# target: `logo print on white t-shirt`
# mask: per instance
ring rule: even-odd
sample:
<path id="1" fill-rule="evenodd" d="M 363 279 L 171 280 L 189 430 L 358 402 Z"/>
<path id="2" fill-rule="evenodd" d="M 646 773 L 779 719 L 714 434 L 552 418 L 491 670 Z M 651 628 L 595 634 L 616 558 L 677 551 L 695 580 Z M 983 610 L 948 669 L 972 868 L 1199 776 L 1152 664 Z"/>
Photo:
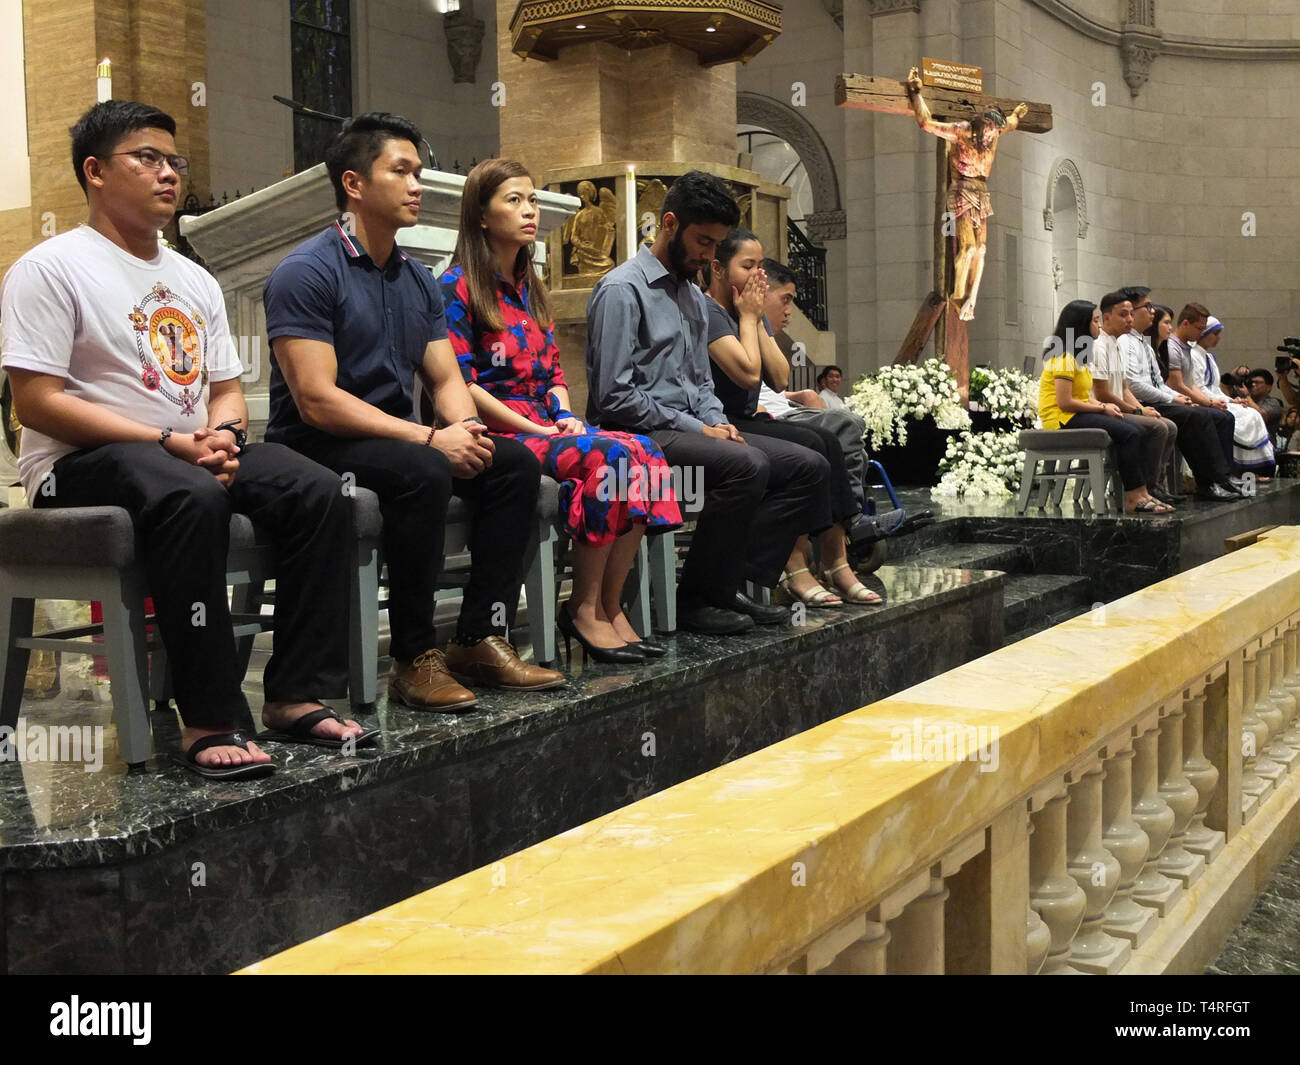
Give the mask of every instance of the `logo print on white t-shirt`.
<path id="1" fill-rule="evenodd" d="M 178 406 L 183 415 L 193 414 L 207 385 L 208 373 L 205 363 L 206 323 L 202 314 L 186 297 L 158 282 L 132 311 L 129 316 L 135 331 L 137 350 L 142 369 L 141 382 L 145 389 L 159 392 Z"/>

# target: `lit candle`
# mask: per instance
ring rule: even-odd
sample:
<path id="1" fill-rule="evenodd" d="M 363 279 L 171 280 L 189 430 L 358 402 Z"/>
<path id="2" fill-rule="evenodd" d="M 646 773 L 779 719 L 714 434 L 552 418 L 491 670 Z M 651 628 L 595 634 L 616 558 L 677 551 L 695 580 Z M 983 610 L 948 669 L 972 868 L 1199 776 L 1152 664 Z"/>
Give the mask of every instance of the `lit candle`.
<path id="1" fill-rule="evenodd" d="M 97 66 L 96 70 L 97 80 L 97 102 L 104 102 L 112 99 L 112 89 L 111 66 L 109 58 L 105 57 Z"/>
<path id="2" fill-rule="evenodd" d="M 625 221 L 627 236 L 627 255 L 629 259 L 635 256 L 638 250 L 641 238 L 636 211 L 636 170 L 633 164 L 627 166 L 625 204 Z"/>

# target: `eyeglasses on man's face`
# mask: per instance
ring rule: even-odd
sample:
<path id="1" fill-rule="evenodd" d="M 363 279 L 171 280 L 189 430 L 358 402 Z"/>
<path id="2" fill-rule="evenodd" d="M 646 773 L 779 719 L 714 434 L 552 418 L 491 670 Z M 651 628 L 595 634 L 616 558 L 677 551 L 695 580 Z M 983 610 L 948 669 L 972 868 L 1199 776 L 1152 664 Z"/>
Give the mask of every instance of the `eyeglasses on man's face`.
<path id="1" fill-rule="evenodd" d="M 147 147 L 131 150 L 111 153 L 111 156 L 132 156 L 147 169 L 153 171 L 161 171 L 164 161 L 179 177 L 184 178 L 188 175 L 189 163 L 184 156 L 166 154 L 155 149 Z"/>

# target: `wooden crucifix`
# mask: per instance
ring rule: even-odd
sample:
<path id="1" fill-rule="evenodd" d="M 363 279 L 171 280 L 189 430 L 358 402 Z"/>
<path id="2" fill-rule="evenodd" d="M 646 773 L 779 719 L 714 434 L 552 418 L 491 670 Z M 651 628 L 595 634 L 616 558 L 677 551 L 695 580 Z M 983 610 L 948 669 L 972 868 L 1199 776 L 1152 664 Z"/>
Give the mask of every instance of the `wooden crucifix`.
<path id="1" fill-rule="evenodd" d="M 986 183 L 1001 134 L 1017 129 L 1038 134 L 1052 129 L 1051 105 L 1003 100 L 981 92 L 978 69 L 945 65 L 961 71 L 952 77 L 966 88 L 943 88 L 944 76 L 924 79 L 914 67 L 905 81 L 849 74 L 837 78 L 835 92 L 837 106 L 913 117 L 922 129 L 939 137 L 936 206 L 934 290 L 926 297 L 894 360 L 894 364 L 914 362 L 934 332 L 937 353 L 954 371 L 964 400 L 968 393 L 969 349 L 966 321 L 972 320 L 986 256 L 987 218 L 992 212 Z"/>

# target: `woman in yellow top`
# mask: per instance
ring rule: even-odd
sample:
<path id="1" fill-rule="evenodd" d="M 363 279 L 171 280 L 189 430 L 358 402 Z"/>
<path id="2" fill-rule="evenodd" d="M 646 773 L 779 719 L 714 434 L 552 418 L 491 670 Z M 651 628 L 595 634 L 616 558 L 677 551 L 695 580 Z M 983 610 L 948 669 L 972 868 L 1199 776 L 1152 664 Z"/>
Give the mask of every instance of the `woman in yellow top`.
<path id="1" fill-rule="evenodd" d="M 1092 377 L 1086 365 L 1092 342 L 1099 334 L 1100 316 L 1095 304 L 1085 300 L 1074 300 L 1061 312 L 1054 335 L 1049 339 L 1044 352 L 1044 367 L 1040 383 L 1039 412 L 1043 429 L 1073 428 L 1096 428 L 1106 430 L 1115 446 L 1120 474 L 1125 489 L 1124 508 L 1126 514 L 1166 514 L 1174 509 L 1153 498 L 1148 492 L 1143 464 L 1144 432 L 1136 425 L 1124 420 L 1121 410 L 1115 404 L 1099 403 L 1091 398 Z"/>

